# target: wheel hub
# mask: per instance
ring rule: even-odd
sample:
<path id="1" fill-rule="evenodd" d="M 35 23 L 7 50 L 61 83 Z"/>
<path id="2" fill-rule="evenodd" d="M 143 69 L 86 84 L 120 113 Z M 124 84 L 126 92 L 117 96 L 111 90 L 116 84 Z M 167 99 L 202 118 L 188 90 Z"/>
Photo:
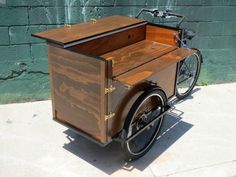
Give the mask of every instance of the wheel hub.
<path id="1" fill-rule="evenodd" d="M 138 120 L 136 124 L 136 129 L 138 130 L 145 126 L 148 122 L 148 115 L 145 113 L 143 113 Z"/>

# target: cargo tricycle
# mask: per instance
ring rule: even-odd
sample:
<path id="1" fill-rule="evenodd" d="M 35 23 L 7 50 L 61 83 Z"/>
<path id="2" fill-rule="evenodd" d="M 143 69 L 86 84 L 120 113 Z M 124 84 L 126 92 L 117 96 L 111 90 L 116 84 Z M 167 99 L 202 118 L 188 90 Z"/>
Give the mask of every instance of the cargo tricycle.
<path id="1" fill-rule="evenodd" d="M 175 96 L 179 99 L 183 99 L 189 95 L 196 83 L 199 75 L 202 59 L 201 53 L 196 49 L 191 49 L 186 47 L 187 40 L 191 40 L 195 35 L 194 31 L 182 28 L 180 28 L 185 16 L 168 11 L 160 11 L 156 9 L 142 9 L 139 13 L 136 18 L 121 16 L 112 16 L 99 19 L 93 19 L 85 23 L 70 25 L 66 25 L 63 27 L 33 34 L 35 36 L 47 40 L 50 77 L 53 118 L 58 122 L 66 126 L 93 141 L 103 146 L 114 140 L 120 141 L 123 149 L 126 160 L 131 161 L 137 159 L 145 154 L 149 150 L 156 140 L 161 128 L 165 115 L 170 108 L 169 100 Z M 153 17 L 166 18 L 172 17 L 181 19 L 177 22 L 176 28 L 148 22 L 139 18 L 143 12 L 150 13 Z"/>

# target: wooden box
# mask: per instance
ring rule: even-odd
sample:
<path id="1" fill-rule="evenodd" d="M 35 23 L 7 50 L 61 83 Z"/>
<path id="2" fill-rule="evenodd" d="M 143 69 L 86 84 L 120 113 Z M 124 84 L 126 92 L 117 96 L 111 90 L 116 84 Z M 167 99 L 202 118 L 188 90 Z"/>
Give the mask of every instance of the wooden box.
<path id="1" fill-rule="evenodd" d="M 130 108 L 137 97 L 151 84 L 155 84 L 161 87 L 170 99 L 175 93 L 175 87 L 177 67 L 177 62 L 191 54 L 191 50 L 179 48 L 176 36 L 179 36 L 181 32 L 176 29 L 167 28 L 148 23 L 143 20 L 121 16 L 112 16 L 96 20 L 90 21 L 85 23 L 64 27 L 34 34 L 34 36 L 47 40 L 52 102 L 53 114 L 54 119 L 75 130 L 103 145 L 108 143 L 122 130 L 125 119 Z"/>

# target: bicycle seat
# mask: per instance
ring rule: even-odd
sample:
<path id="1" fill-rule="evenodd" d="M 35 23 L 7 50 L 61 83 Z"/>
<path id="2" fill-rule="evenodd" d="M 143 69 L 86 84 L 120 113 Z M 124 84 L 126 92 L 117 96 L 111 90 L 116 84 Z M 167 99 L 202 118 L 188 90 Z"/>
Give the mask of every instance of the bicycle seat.
<path id="1" fill-rule="evenodd" d="M 185 29 L 184 32 L 184 38 L 186 38 L 190 40 L 196 36 L 196 32 L 193 30 L 189 29 Z"/>

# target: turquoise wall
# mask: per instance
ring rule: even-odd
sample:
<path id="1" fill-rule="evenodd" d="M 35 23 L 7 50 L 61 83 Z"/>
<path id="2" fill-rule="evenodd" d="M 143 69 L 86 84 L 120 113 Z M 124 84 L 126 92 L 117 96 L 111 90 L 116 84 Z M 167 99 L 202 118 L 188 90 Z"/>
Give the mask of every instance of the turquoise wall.
<path id="1" fill-rule="evenodd" d="M 0 0 L 0 103 L 21 102 L 33 100 L 41 100 L 50 98 L 50 91 L 48 78 L 47 53 L 44 41 L 31 37 L 31 33 L 61 26 L 67 23 L 77 23 L 89 20 L 92 18 L 99 18 L 116 14 L 134 16 L 143 7 L 149 8 L 170 9 L 188 16 L 187 22 L 183 25 L 195 29 L 198 33 L 197 37 L 189 45 L 198 48 L 202 51 L 204 58 L 204 62 L 200 77 L 199 84 L 204 85 L 216 83 L 231 82 L 236 81 L 236 57 L 235 53 L 236 43 L 236 0 L 140 0 L 136 1 L 126 0 Z"/>

